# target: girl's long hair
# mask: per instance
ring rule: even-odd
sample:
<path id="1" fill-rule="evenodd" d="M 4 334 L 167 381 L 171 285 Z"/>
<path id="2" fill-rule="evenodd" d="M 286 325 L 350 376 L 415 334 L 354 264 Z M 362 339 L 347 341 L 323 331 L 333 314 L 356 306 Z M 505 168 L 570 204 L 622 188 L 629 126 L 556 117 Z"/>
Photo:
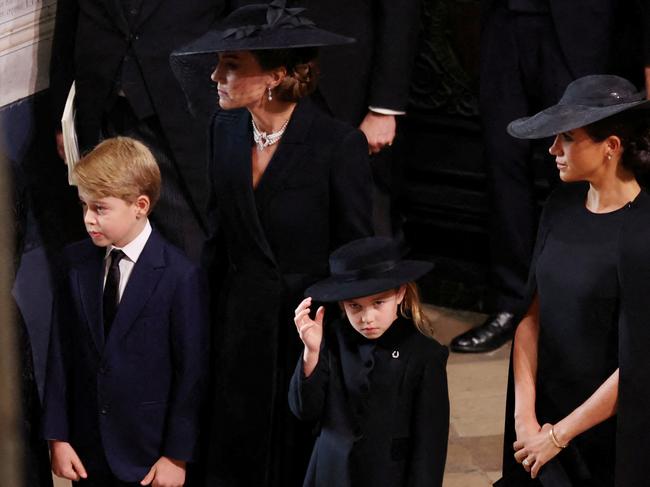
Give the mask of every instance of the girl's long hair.
<path id="1" fill-rule="evenodd" d="M 406 288 L 404 298 L 399 306 L 399 313 L 405 318 L 412 320 L 417 329 L 422 333 L 431 337 L 432 332 L 429 320 L 426 317 L 423 311 L 418 287 L 415 282 L 409 282 L 405 284 Z"/>

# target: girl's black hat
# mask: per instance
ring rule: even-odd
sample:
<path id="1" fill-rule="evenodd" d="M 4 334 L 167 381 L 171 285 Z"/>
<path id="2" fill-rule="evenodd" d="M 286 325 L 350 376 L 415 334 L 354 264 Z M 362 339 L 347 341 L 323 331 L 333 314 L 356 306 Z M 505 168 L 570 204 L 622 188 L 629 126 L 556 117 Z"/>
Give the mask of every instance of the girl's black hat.
<path id="1" fill-rule="evenodd" d="M 516 138 L 527 139 L 535 139 L 548 137 L 588 125 L 629 109 L 638 108 L 647 108 L 650 104 L 644 91 L 638 91 L 634 85 L 626 79 L 613 75 L 590 75 L 575 80 L 568 85 L 562 97 L 558 103 L 530 117 L 521 118 L 510 123 L 507 128 L 508 133 Z"/>
<path id="2" fill-rule="evenodd" d="M 425 274 L 433 268 L 433 264 L 428 262 L 402 259 L 402 253 L 399 245 L 393 239 L 385 237 L 370 237 L 353 241 L 341 247 L 332 253 L 329 260 L 330 270 L 330 277 L 316 283 L 305 291 L 305 296 L 309 296 L 318 301 L 329 302 L 367 296 L 398 287 L 402 284 L 415 280 Z"/>

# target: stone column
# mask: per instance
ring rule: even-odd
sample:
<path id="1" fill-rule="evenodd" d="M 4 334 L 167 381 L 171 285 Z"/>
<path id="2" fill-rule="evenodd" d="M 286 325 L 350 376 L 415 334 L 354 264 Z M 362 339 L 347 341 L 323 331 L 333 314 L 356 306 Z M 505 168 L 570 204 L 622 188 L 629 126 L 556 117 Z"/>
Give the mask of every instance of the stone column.
<path id="1" fill-rule="evenodd" d="M 13 262 L 12 252 L 14 248 L 13 239 L 13 229 L 14 225 L 13 216 L 8 199 L 10 186 L 8 166 L 9 162 L 1 151 L 0 153 L 0 433 L 0 485 L 19 487 L 23 485 L 21 477 L 22 470 L 20 462 L 22 455 L 21 439 L 19 434 L 20 400 L 20 387 L 18 369 L 18 357 L 14 323 L 11 311 L 13 307 L 10 302 L 10 290 Z"/>

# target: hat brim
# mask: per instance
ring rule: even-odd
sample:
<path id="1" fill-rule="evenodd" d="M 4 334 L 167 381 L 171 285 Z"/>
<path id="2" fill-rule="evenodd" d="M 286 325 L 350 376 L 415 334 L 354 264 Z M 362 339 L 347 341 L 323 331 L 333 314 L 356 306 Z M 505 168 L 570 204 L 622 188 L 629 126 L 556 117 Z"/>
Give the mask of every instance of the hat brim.
<path id="1" fill-rule="evenodd" d="M 582 105 L 554 105 L 530 117 L 526 117 L 515 120 L 508 125 L 507 131 L 511 136 L 522 139 L 537 139 L 549 137 L 582 127 L 630 109 L 650 107 L 650 99 L 621 104 L 601 107 L 593 107 Z"/>
<path id="2" fill-rule="evenodd" d="M 256 35 L 239 38 L 233 36 L 225 38 L 226 30 L 211 30 L 191 43 L 173 52 L 172 57 L 197 55 L 231 51 L 263 50 L 329 46 L 355 43 L 355 39 L 314 27 L 297 27 L 292 28 L 263 31 Z"/>
<path id="3" fill-rule="evenodd" d="M 318 301 L 331 302 L 367 296 L 385 291 L 415 280 L 429 272 L 434 267 L 433 263 L 420 261 L 403 260 L 395 268 L 368 278 L 345 279 L 335 276 L 330 277 L 314 284 L 305 291 L 304 295 Z"/>

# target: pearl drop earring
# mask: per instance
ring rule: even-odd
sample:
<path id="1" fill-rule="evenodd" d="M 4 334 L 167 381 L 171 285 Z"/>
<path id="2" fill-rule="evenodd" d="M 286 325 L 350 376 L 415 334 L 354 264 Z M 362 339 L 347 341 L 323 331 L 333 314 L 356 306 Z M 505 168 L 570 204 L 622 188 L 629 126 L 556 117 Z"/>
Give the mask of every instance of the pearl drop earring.
<path id="1" fill-rule="evenodd" d="M 273 98 L 272 93 L 271 87 L 268 87 L 268 101 L 272 101 Z"/>

